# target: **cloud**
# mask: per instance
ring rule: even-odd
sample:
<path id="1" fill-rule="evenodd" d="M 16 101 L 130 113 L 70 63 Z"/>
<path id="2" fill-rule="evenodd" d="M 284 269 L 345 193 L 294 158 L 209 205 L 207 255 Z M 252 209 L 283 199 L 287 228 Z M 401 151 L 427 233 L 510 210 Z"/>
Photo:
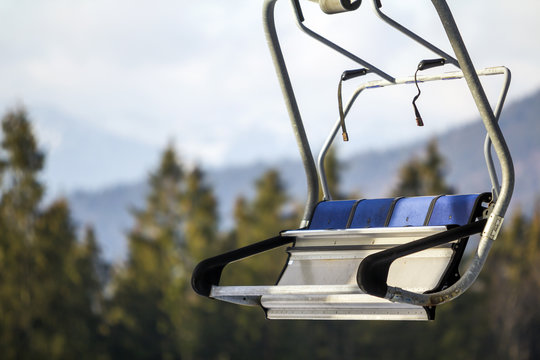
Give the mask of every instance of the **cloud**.
<path id="1" fill-rule="evenodd" d="M 19 99 L 30 105 L 54 108 L 98 129 L 152 146 L 160 146 L 172 137 L 188 156 L 210 164 L 247 162 L 258 158 L 271 159 L 296 153 L 296 146 L 289 130 L 289 121 L 265 42 L 261 21 L 261 1 L 239 0 L 233 3 L 214 0 L 199 2 L 160 1 L 52 0 L 45 2 L 5 0 L 0 7 L 0 20 L 4 30 L 0 34 L 0 79 L 0 103 L 6 106 Z M 475 62 L 480 67 L 506 64 L 513 70 L 514 80 L 510 100 L 538 88 L 540 82 L 534 74 L 539 70 L 540 48 L 531 35 L 539 33 L 540 26 L 536 19 L 540 5 L 536 0 L 526 0 L 516 4 L 506 1 L 471 1 L 450 3 Z M 427 87 L 421 101 L 423 111 L 433 119 L 425 132 L 409 126 L 413 88 L 378 91 L 361 97 L 351 119 L 352 138 L 363 140 L 346 145 L 348 149 L 376 148 L 439 131 L 476 116 L 474 107 L 460 86 Z M 278 29 L 301 111 L 315 148 L 319 147 L 337 117 L 337 82 L 342 71 L 359 65 L 334 53 L 299 31 L 294 24 L 290 2 L 279 1 L 276 8 Z M 411 75 L 419 60 L 434 56 L 377 20 L 366 2 L 357 13 L 328 16 L 321 13 L 315 3 L 303 2 L 307 24 L 394 76 Z M 384 11 L 441 46 L 446 52 L 451 50 L 432 6 L 424 1 L 384 1 Z M 497 94 L 497 83 L 490 84 L 487 92 Z M 347 95 L 352 91 L 352 84 L 346 87 Z"/>

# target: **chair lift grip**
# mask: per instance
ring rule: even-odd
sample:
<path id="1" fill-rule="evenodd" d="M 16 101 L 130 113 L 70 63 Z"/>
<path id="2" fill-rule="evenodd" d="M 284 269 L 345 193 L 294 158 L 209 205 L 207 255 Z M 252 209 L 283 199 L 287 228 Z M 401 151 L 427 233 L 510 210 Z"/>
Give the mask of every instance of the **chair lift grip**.
<path id="1" fill-rule="evenodd" d="M 415 253 L 481 232 L 485 227 L 487 220 L 483 219 L 473 223 L 453 228 L 441 233 L 436 234 L 385 250 L 371 255 L 362 260 L 358 269 L 357 276 L 357 282 L 360 288 L 366 293 L 375 296 L 383 298 L 387 297 L 388 288 L 387 279 L 390 266 L 397 259 Z"/>
<path id="2" fill-rule="evenodd" d="M 285 245 L 289 244 L 295 241 L 296 237 L 284 237 L 280 235 L 237 249 L 233 250 L 223 254 L 201 261 L 194 269 L 191 281 L 192 287 L 197 294 L 207 297 L 210 295 L 212 287 L 219 284 L 220 278 L 224 267 L 230 263 L 236 261 Z"/>

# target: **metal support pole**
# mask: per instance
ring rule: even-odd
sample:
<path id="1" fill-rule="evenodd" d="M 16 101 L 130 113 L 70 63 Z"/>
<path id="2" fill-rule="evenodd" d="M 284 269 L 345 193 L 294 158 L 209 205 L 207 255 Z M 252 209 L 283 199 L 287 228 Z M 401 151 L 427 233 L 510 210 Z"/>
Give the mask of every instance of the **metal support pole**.
<path id="1" fill-rule="evenodd" d="M 481 116 L 489 137 L 501 165 L 502 175 L 502 180 L 500 194 L 493 211 L 496 216 L 503 217 L 508 207 L 513 191 L 515 181 L 513 163 L 509 150 L 483 88 L 477 75 L 471 60 L 450 10 L 445 0 L 431 0 L 438 13 L 449 40 L 459 62 L 469 88 Z"/>
<path id="2" fill-rule="evenodd" d="M 300 152 L 307 180 L 308 194 L 303 216 L 300 228 L 307 226 L 311 219 L 312 213 L 318 201 L 318 195 L 319 189 L 317 173 L 315 163 L 303 124 L 291 83 L 280 46 L 275 27 L 274 12 L 276 0 L 265 0 L 263 7 L 263 19 L 264 29 L 267 41 L 281 88 L 289 115 L 294 133 Z"/>

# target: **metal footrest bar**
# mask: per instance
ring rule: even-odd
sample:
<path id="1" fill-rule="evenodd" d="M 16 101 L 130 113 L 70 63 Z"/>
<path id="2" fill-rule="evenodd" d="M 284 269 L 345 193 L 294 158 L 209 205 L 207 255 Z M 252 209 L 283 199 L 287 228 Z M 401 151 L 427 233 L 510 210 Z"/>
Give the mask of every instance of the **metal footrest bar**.
<path id="1" fill-rule="evenodd" d="M 429 320 L 429 315 L 423 307 L 406 304 L 397 303 L 365 294 L 356 285 L 299 285 L 291 286 L 278 285 L 274 286 L 213 286 L 210 297 L 224 301 L 244 305 L 261 305 L 266 311 L 268 319 L 306 319 L 329 320 Z"/>

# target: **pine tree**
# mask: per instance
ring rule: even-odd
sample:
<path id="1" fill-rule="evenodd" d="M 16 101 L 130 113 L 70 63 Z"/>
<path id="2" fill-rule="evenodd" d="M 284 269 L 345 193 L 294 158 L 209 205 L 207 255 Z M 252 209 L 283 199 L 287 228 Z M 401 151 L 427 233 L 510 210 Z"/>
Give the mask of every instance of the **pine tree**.
<path id="1" fill-rule="evenodd" d="M 237 200 L 235 208 L 235 219 L 236 225 L 233 236 L 236 242 L 235 247 L 241 247 L 275 236 L 282 230 L 294 227 L 295 214 L 286 214 L 285 209 L 288 199 L 286 192 L 279 174 L 276 170 L 269 170 L 260 178 L 256 182 L 256 196 L 251 202 L 241 197 Z M 276 251 L 265 253 L 233 265 L 235 270 L 229 272 L 237 274 L 232 276 L 243 283 L 272 284 L 275 280 L 283 263 L 280 259 L 281 255 Z"/>
<path id="2" fill-rule="evenodd" d="M 400 169 L 399 181 L 396 187 L 393 192 L 393 196 L 418 196 L 423 194 L 423 187 L 424 189 L 421 173 L 422 175 L 422 163 L 416 158 L 414 158 L 411 160 Z"/>
<path id="3" fill-rule="evenodd" d="M 205 182 L 203 171 L 199 167 L 195 167 L 187 176 L 185 193 L 182 205 L 185 215 L 185 220 L 184 233 L 186 240 L 187 251 L 191 259 L 197 262 L 202 260 L 210 255 L 212 243 L 217 240 L 218 227 L 217 202 L 212 190 Z"/>
<path id="4" fill-rule="evenodd" d="M 182 291 L 188 275 L 185 268 L 186 244 L 182 228 L 183 214 L 181 206 L 183 198 L 182 184 L 184 179 L 184 172 L 178 161 L 177 156 L 172 146 L 168 146 L 163 155 L 158 170 L 149 177 L 150 189 L 144 209 L 134 211 L 136 224 L 129 234 L 129 254 L 125 268 L 119 269 L 113 281 L 114 295 L 109 305 L 108 318 L 111 334 L 111 354 L 115 358 L 148 359 L 180 359 L 180 329 L 177 325 L 179 320 L 174 317 L 174 308 L 183 306 Z"/>
<path id="5" fill-rule="evenodd" d="M 32 332 L 32 315 L 29 311 L 32 307 L 32 267 L 33 253 L 32 244 L 36 241 L 32 230 L 37 213 L 37 208 L 43 193 L 43 186 L 37 181 L 36 176 L 43 166 L 43 155 L 37 148 L 37 144 L 33 135 L 27 113 L 22 107 L 6 113 L 2 120 L 3 139 L 1 145 L 6 157 L 1 161 L 2 177 L 2 194 L 0 206 L 0 218 L 1 224 L 0 241 L 1 251 L 0 272 L 2 277 L 0 295 L 0 312 L 3 316 L 0 332 L 0 351 L 8 358 L 28 358 Z"/>
<path id="6" fill-rule="evenodd" d="M 58 200 L 41 210 L 40 206 L 45 187 L 37 180 L 44 163 L 44 155 L 38 148 L 26 110 L 19 108 L 7 113 L 2 120 L 3 140 L 1 145 L 5 156 L 1 162 L 2 175 L 0 209 L 0 315 L 0 352 L 5 359 L 30 359 L 39 358 L 64 359 L 76 357 L 92 359 L 96 355 L 89 343 L 96 331 L 95 320 L 99 315 L 92 307 L 85 294 L 85 279 L 93 276 L 93 272 L 85 272 L 77 266 L 77 254 L 80 249 L 68 205 L 64 200 Z"/>
<path id="7" fill-rule="evenodd" d="M 486 292 L 490 294 L 486 301 L 489 312 L 489 322 L 496 339 L 496 357 L 511 359 L 537 359 L 540 355 L 540 347 L 537 340 L 540 335 L 540 315 L 537 310 L 540 297 L 540 203 L 530 218 L 524 215 L 521 211 L 517 211 L 507 225 L 495 245 L 484 272 L 488 288 Z"/>
<path id="8" fill-rule="evenodd" d="M 279 348 L 285 344 L 289 344 L 291 340 L 286 338 L 287 334 L 295 333 L 290 331 L 291 324 L 265 321 L 264 315 L 259 308 L 239 308 L 229 304 L 218 304 L 215 314 L 215 319 L 208 319 L 206 328 L 212 328 L 211 333 L 214 338 L 228 339 L 221 346 L 214 349 L 206 349 L 205 357 L 216 358 L 220 356 L 237 359 L 248 358 L 254 354 L 259 354 L 260 358 L 270 359 L 290 356 L 285 352 L 279 352 Z M 269 170 L 256 181 L 256 191 L 254 199 L 239 198 L 236 203 L 234 212 L 236 224 L 234 229 L 230 236 L 231 248 L 236 248 L 254 243 L 277 235 L 281 230 L 297 226 L 296 214 L 287 212 L 288 197 L 278 171 Z M 266 252 L 227 266 L 222 277 L 222 285 L 270 285 L 274 284 L 287 258 L 284 247 L 273 251 Z"/>
<path id="9" fill-rule="evenodd" d="M 67 202 L 63 200 L 58 200 L 49 206 L 36 220 L 35 228 L 37 241 L 34 250 L 35 258 L 32 271 L 33 285 L 32 293 L 33 323 L 32 346 L 39 357 L 66 359 L 75 357 L 82 358 L 95 358 L 101 345 L 97 334 L 101 314 L 99 304 L 101 293 L 101 284 L 97 282 L 97 269 L 92 265 L 99 253 L 96 243 L 91 244 L 93 249 L 87 248 L 88 243 L 78 243 L 75 230 Z M 93 253 L 88 253 L 90 249 Z"/>
<path id="10" fill-rule="evenodd" d="M 80 276 L 80 280 L 81 289 L 78 295 L 81 300 L 85 305 L 86 312 L 81 312 L 80 316 L 85 319 L 86 327 L 91 330 L 88 335 L 86 346 L 90 349 L 89 354 L 92 358 L 104 357 L 107 351 L 106 342 L 106 336 L 103 316 L 104 306 L 104 295 L 103 291 L 107 284 L 109 279 L 110 267 L 101 257 L 101 251 L 93 227 L 86 225 L 82 241 L 77 245 L 75 257 L 76 269 Z"/>
<path id="11" fill-rule="evenodd" d="M 425 182 L 424 189 L 427 194 L 450 194 L 454 193 L 454 189 L 445 182 L 445 171 L 446 161 L 439 151 L 437 141 L 434 139 L 428 143 L 426 150 L 426 156 L 423 163 L 423 169 L 422 177 Z"/>
<path id="12" fill-rule="evenodd" d="M 440 154 L 436 140 L 432 140 L 427 144 L 425 156 L 422 160 L 416 157 L 412 159 L 401 168 L 398 183 L 392 193 L 395 196 L 416 196 L 427 195 L 452 194 L 455 190 L 446 183 L 444 170 L 445 166 L 445 158 Z"/>
<path id="13" fill-rule="evenodd" d="M 218 233 L 217 201 L 212 189 L 206 182 L 204 172 L 196 166 L 186 174 L 182 207 L 184 214 L 184 234 L 186 242 L 186 250 L 188 261 L 184 264 L 187 274 L 191 276 L 196 263 L 219 252 L 223 246 L 223 242 Z M 187 359 L 193 359 L 208 358 L 208 354 L 213 353 L 214 349 L 208 346 L 207 342 L 211 337 L 211 333 L 216 331 L 219 333 L 225 322 L 223 314 L 217 302 L 210 302 L 195 294 L 191 287 L 190 282 L 186 282 L 183 291 L 184 307 L 176 306 L 176 312 L 177 326 L 187 329 L 181 335 L 182 358 Z"/>

